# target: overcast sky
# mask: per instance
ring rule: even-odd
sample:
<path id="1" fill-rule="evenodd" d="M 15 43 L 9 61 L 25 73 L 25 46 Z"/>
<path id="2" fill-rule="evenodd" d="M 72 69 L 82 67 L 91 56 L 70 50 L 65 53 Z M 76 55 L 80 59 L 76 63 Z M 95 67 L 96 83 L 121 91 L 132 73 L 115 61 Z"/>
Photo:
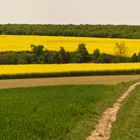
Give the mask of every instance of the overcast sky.
<path id="1" fill-rule="evenodd" d="M 140 0 L 0 0 L 0 23 L 32 23 L 51 24 L 83 24 L 140 24 Z"/>

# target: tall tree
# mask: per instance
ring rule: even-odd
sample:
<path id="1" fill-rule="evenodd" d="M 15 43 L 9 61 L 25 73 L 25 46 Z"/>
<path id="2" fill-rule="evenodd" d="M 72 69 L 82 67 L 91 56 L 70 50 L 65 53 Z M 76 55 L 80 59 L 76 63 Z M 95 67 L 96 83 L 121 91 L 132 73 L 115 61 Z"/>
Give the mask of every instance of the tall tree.
<path id="1" fill-rule="evenodd" d="M 64 48 L 62 47 L 60 47 L 59 55 L 60 63 L 66 63 L 67 59 L 66 56 L 66 52 Z"/>
<path id="2" fill-rule="evenodd" d="M 95 49 L 92 56 L 93 62 L 97 63 L 95 62 L 97 62 L 100 55 L 100 50 L 99 49 Z"/>
<path id="3" fill-rule="evenodd" d="M 89 60 L 89 56 L 88 52 L 86 48 L 86 45 L 82 43 L 78 45 L 78 49 L 74 52 L 72 57 L 73 61 L 73 62 L 80 63 L 88 62 Z"/>
<path id="4" fill-rule="evenodd" d="M 33 60 L 33 63 L 38 63 L 41 64 L 39 63 L 44 63 L 44 46 L 42 45 L 37 45 L 39 46 L 33 45 L 31 45 L 31 47 L 33 55 L 32 60 L 33 58 L 32 62 Z"/>
<path id="5" fill-rule="evenodd" d="M 118 58 L 119 63 L 120 62 L 124 62 L 126 60 L 124 58 L 128 56 L 129 52 L 128 48 L 126 47 L 125 43 L 115 43 L 115 49 L 114 47 L 115 53 L 115 54 Z"/>
<path id="6" fill-rule="evenodd" d="M 138 60 L 137 56 L 137 55 L 138 54 L 134 53 L 131 58 L 131 62 L 137 62 L 137 58 Z"/>

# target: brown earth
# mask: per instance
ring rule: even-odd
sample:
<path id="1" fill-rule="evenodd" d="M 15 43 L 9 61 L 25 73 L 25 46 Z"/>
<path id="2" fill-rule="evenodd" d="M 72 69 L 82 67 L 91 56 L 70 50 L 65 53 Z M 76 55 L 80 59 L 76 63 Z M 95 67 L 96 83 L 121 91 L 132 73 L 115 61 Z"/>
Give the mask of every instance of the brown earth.
<path id="1" fill-rule="evenodd" d="M 121 82 L 125 82 L 137 79 L 140 79 L 140 75 L 121 75 L 117 76 L 94 76 L 76 77 L 68 77 L 50 78 L 41 78 L 23 79 L 18 79 L 4 80 L 0 80 L 0 89 L 8 88 L 25 87 L 29 87 L 44 86 L 61 85 L 70 85 L 87 84 L 116 84 Z"/>
<path id="2" fill-rule="evenodd" d="M 136 86 L 140 85 L 140 82 L 138 82 L 134 84 L 127 89 L 127 91 L 125 91 L 121 97 L 115 102 L 113 106 L 107 109 L 103 114 L 101 118 L 98 122 L 98 123 L 95 128 L 91 134 L 87 139 L 88 140 L 109 140 L 111 132 L 111 130 L 113 122 L 117 121 L 116 120 L 117 114 L 122 104 L 122 103 L 124 100 L 131 92 Z"/>

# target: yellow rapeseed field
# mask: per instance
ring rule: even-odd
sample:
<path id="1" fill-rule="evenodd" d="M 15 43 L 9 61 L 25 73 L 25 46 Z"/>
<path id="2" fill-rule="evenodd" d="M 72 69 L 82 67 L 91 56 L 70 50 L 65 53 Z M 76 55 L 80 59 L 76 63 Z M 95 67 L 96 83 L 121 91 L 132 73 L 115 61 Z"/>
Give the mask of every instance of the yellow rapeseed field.
<path id="1" fill-rule="evenodd" d="M 41 36 L 28 36 L 6 35 L 0 35 L 0 51 L 19 51 L 28 50 L 32 49 L 30 47 L 31 44 L 38 45 L 40 44 L 45 46 L 46 49 L 51 50 L 59 50 L 61 45 L 62 46 L 67 50 L 70 51 L 74 51 L 77 47 L 79 43 L 85 43 L 90 54 L 91 53 L 92 53 L 94 49 L 98 48 L 103 52 L 111 54 L 114 54 L 115 51 L 114 46 L 115 48 L 115 43 L 124 43 L 127 45 L 125 46 L 129 48 L 129 55 L 130 55 L 135 52 L 140 52 L 140 39 L 115 39 L 97 38 L 79 37 L 59 37 Z"/>
<path id="2" fill-rule="evenodd" d="M 11 75 L 24 74 L 28 74 L 41 73 L 39 74 L 46 73 L 57 73 L 74 72 L 83 72 L 94 71 L 92 72 L 101 71 L 107 71 L 126 70 L 140 70 L 140 63 L 118 63 L 116 64 L 40 64 L 22 65 L 0 65 L 0 75 Z"/>

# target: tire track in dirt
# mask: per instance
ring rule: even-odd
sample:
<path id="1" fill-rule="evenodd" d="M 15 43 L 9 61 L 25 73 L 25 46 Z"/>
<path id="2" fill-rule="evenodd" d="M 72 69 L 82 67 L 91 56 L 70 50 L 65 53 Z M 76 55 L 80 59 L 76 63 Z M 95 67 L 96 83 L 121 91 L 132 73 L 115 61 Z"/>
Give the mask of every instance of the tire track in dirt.
<path id="1" fill-rule="evenodd" d="M 133 90 L 137 87 L 136 86 L 140 85 L 140 82 L 138 82 L 134 84 L 129 87 L 117 100 L 113 105 L 113 106 L 107 109 L 106 109 L 101 118 L 98 122 L 98 123 L 95 128 L 95 130 L 93 130 L 91 134 L 87 139 L 88 140 L 109 140 L 111 132 L 112 125 L 116 120 L 117 114 L 122 104 L 125 99 L 131 92 Z"/>

